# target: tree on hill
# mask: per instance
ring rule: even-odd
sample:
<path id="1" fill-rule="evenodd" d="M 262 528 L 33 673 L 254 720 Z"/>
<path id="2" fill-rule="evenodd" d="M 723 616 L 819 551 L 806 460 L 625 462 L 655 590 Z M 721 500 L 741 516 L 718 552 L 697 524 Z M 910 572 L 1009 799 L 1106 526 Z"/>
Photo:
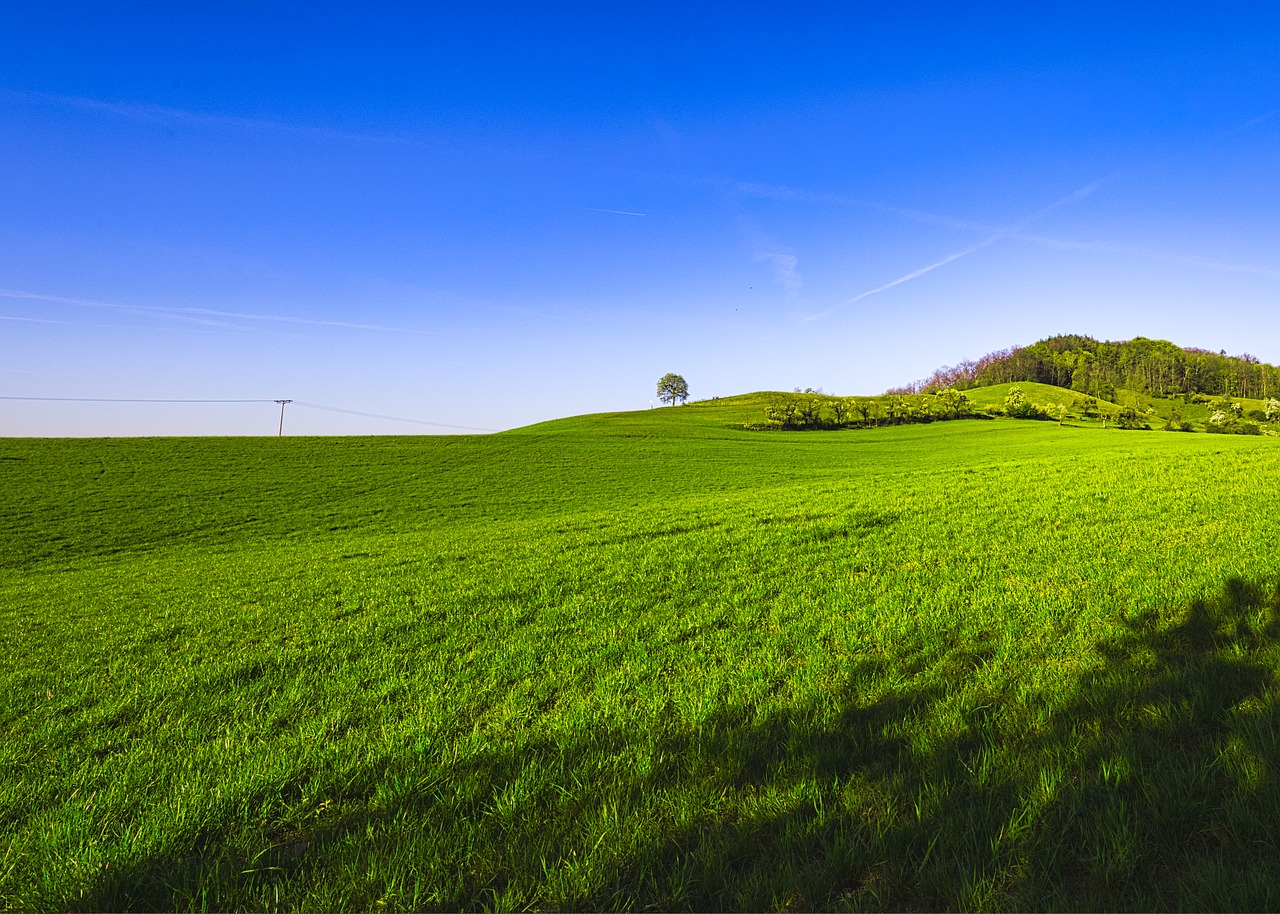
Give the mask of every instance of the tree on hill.
<path id="1" fill-rule="evenodd" d="M 1209 406 L 1211 413 L 1208 419 L 1208 431 L 1239 432 L 1242 424 L 1243 407 L 1225 395 L 1213 401 Z"/>
<path id="2" fill-rule="evenodd" d="M 1131 430 L 1144 429 L 1148 427 L 1141 414 L 1133 407 L 1122 407 L 1115 417 L 1116 426 L 1121 429 Z"/>
<path id="3" fill-rule="evenodd" d="M 687 382 L 682 376 L 672 373 L 667 373 L 657 382 L 657 394 L 661 402 L 674 404 L 686 401 L 689 395 Z"/>
<path id="4" fill-rule="evenodd" d="M 941 402 L 945 413 L 954 419 L 971 412 L 972 404 L 968 397 L 962 392 L 951 386 L 935 392 Z"/>
<path id="5" fill-rule="evenodd" d="M 1097 398 L 1090 396 L 1084 396 L 1075 400 L 1073 405 L 1082 412 L 1080 414 L 1087 418 L 1098 415 L 1099 405 Z"/>
<path id="6" fill-rule="evenodd" d="M 1015 386 L 1010 388 L 1004 402 L 1004 408 L 1006 415 L 1013 418 L 1034 419 L 1044 418 L 1046 414 L 1028 399 L 1021 388 Z"/>

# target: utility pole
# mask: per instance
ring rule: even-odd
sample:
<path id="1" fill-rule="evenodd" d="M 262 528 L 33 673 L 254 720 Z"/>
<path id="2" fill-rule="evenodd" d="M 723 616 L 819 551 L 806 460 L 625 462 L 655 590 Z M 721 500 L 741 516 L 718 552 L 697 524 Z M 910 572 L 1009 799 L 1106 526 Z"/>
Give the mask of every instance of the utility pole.
<path id="1" fill-rule="evenodd" d="M 294 402 L 290 399 L 280 399 L 273 402 L 280 404 L 281 408 L 278 433 L 278 437 L 282 436 L 285 405 Z"/>

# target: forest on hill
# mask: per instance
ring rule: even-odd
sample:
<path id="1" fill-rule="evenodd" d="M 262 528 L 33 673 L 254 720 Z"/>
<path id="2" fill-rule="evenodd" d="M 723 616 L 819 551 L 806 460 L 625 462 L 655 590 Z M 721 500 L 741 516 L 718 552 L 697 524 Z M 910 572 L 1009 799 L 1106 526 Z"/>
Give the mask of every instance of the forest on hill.
<path id="1" fill-rule="evenodd" d="M 1115 401 L 1117 389 L 1135 390 L 1157 397 L 1176 395 L 1200 395 L 1268 399 L 1280 391 L 1280 369 L 1246 353 L 1233 356 L 1197 348 L 1184 348 L 1168 341 L 1138 337 L 1124 342 L 1099 341 L 1089 336 L 1059 335 L 1025 346 L 990 353 L 975 361 L 965 360 L 954 366 L 942 366 L 927 379 L 888 392 L 893 393 L 930 393 L 950 388 L 961 390 L 1012 382 L 1036 382 L 1069 389 L 1104 400 Z"/>

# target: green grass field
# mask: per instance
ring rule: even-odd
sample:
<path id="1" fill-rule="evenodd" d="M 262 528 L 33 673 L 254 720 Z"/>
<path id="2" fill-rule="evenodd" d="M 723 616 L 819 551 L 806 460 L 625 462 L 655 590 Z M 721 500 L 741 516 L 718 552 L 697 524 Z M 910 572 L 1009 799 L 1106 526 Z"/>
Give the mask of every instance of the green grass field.
<path id="1" fill-rule="evenodd" d="M 967 421 L 838 432 L 749 432 L 763 394 L 677 408 L 569 419 L 490 437 L 0 440 L 0 907 L 6 910 L 733 909 L 1273 909 L 1280 905 L 1280 497 L 1280 442 L 1273 438 L 1125 432 L 1011 420 Z"/>

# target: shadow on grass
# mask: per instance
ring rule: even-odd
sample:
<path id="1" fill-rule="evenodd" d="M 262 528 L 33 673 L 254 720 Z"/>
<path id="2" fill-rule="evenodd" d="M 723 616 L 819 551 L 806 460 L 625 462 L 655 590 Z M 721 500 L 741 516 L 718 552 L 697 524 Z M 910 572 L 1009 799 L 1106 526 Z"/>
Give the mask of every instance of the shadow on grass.
<path id="1" fill-rule="evenodd" d="M 1280 711 L 1276 703 L 1276 672 L 1280 667 L 1280 590 L 1232 578 L 1218 595 L 1173 615 L 1130 619 L 1088 659 L 1072 691 L 1054 696 L 1004 694 L 982 686 L 991 650 L 948 646 L 913 661 L 919 676 L 863 662 L 829 701 L 776 714 L 729 704 L 696 726 L 673 720 L 664 731 L 641 734 L 605 730 L 531 739 L 441 766 L 408 757 L 391 758 L 366 781 L 406 787 L 334 804 L 346 812 L 276 837 L 268 851 L 250 861 L 215 833 L 204 835 L 182 858 L 149 860 L 102 877 L 91 896 L 68 899 L 65 907 L 118 909 L 297 906 L 434 908 L 673 909 L 1273 909 L 1280 903 L 1279 794 L 1272 769 L 1280 762 Z"/>

